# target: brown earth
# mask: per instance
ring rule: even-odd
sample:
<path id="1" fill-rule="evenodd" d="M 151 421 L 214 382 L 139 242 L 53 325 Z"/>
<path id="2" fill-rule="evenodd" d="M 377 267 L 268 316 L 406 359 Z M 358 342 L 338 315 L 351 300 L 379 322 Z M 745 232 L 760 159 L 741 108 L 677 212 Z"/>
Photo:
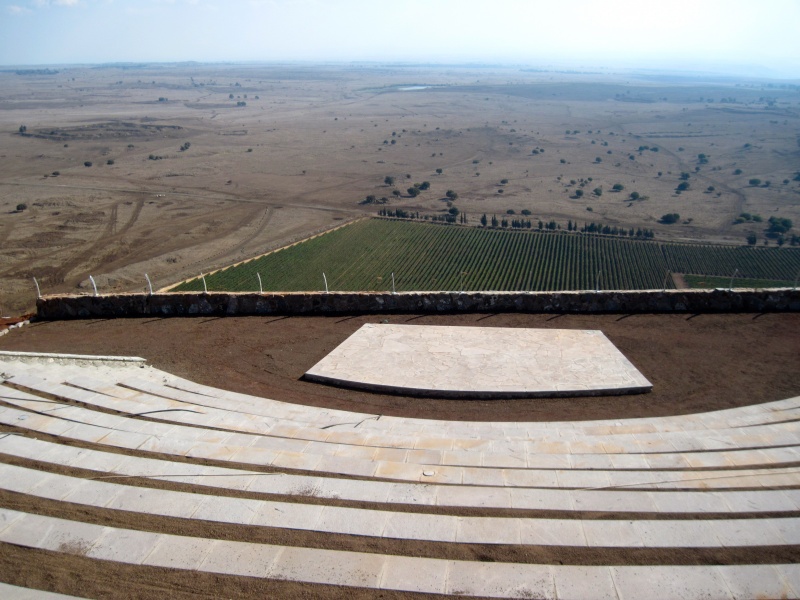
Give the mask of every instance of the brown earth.
<path id="1" fill-rule="evenodd" d="M 546 421 L 625 418 L 693 413 L 782 399 L 800 394 L 800 313 L 772 314 L 624 315 L 467 314 L 328 317 L 264 317 L 135 319 L 39 322 L 12 331 L 0 340 L 0 349 L 11 350 L 142 356 L 155 367 L 208 385 L 289 402 L 377 414 L 453 420 Z M 304 373 L 364 323 L 385 321 L 395 323 L 584 329 L 600 329 L 653 384 L 653 392 L 641 395 L 548 399 L 469 401 L 395 396 L 335 388 L 301 380 Z"/>
<path id="2" fill-rule="evenodd" d="M 403 196 L 389 205 L 435 215 L 446 211 L 446 190 L 458 192 L 457 206 L 476 224 L 482 213 L 530 210 L 532 220 L 596 221 L 619 226 L 654 229 L 658 238 L 709 240 L 743 244 L 748 231 L 762 236 L 764 224 L 731 225 L 740 212 L 800 220 L 800 182 L 793 181 L 800 154 L 795 133 L 800 127 L 797 93 L 765 82 L 690 81 L 672 85 L 649 76 L 539 73 L 512 68 L 341 67 L 265 65 L 152 66 L 135 69 L 66 67 L 50 75 L 0 75 L 0 316 L 30 311 L 35 299 L 34 276 L 45 294 L 86 289 L 92 274 L 102 291 L 143 290 L 146 272 L 157 288 L 263 252 L 377 209 L 358 204 L 366 195 L 393 197 L 383 178 L 390 174 Z M 430 181 L 430 190 L 413 199 L 404 190 L 418 182 Z M 689 192 L 675 194 L 681 171 L 691 173 Z M 662 214 L 679 212 L 683 222 L 670 226 L 657 223 Z M 772 183 L 769 188 L 748 185 L 753 176 Z M 410 82 L 434 87 L 404 92 Z M 610 192 L 616 182 L 625 185 L 623 193 Z M 629 194 L 635 191 L 648 200 L 631 201 Z M 598 198 L 591 191 L 599 186 L 605 192 Z"/>

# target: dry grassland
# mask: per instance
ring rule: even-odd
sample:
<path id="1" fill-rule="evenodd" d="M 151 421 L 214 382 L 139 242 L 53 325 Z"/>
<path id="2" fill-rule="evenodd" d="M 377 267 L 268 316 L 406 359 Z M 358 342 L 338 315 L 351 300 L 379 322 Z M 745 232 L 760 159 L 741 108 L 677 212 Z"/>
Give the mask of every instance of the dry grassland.
<path id="1" fill-rule="evenodd" d="M 56 74 L 0 75 L 0 314 L 18 313 L 33 307 L 35 275 L 45 294 L 87 288 L 92 274 L 102 291 L 144 289 L 146 272 L 158 288 L 284 244 L 375 210 L 358 202 L 368 195 L 393 197 L 383 177 L 394 176 L 403 195 L 390 205 L 432 214 L 446 211 L 445 190 L 458 191 L 457 205 L 475 224 L 482 213 L 530 210 L 534 219 L 591 221 L 656 230 L 656 237 L 742 243 L 750 230 L 762 237 L 763 224 L 731 224 L 740 212 L 790 218 L 800 227 L 800 182 L 792 181 L 799 164 L 800 96 L 796 87 L 764 82 L 670 81 L 621 75 L 556 74 L 497 68 L 258 65 L 145 65 L 136 67 L 60 68 Z M 405 192 L 407 186 L 429 180 L 432 188 L 413 200 Z M 690 190 L 676 195 L 680 172 L 690 172 Z M 659 225 L 661 214 L 679 212 L 681 224 Z M 772 182 L 769 187 L 749 186 L 751 177 Z M 582 198 L 575 197 L 581 179 L 587 180 Z M 648 199 L 629 201 L 632 190 Z M 612 193 L 614 183 L 624 184 L 624 192 Z M 698 164 L 698 154 L 707 154 L 708 164 Z M 403 90 L 415 84 L 432 88 Z"/>

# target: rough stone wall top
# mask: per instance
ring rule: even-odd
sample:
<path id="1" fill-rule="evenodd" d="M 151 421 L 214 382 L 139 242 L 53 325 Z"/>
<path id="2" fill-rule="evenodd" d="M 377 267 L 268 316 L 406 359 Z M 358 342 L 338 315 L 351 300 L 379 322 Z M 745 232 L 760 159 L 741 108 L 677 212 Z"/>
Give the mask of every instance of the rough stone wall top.
<path id="1" fill-rule="evenodd" d="M 345 292 L 323 293 L 180 293 L 46 296 L 37 300 L 37 317 L 46 320 L 158 316 L 292 315 L 469 312 L 587 313 L 740 312 L 777 312 L 800 311 L 800 289 L 748 289 L 549 292 L 480 292 L 458 293 L 436 292 L 371 293 Z"/>

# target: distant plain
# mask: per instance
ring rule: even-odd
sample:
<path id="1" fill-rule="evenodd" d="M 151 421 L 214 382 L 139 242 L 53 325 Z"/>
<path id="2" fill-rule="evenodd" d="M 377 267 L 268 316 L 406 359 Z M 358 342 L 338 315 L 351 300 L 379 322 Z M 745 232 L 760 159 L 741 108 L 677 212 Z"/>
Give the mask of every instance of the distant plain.
<path id="1" fill-rule="evenodd" d="M 656 238 L 742 244 L 752 232 L 763 245 L 765 222 L 733 223 L 741 213 L 788 218 L 800 229 L 800 142 L 800 93 L 796 82 L 687 78 L 621 73 L 559 73 L 500 67 L 337 65 L 154 65 L 53 68 L 57 73 L 3 71 L 0 80 L 0 313 L 19 313 L 33 308 L 36 276 L 43 293 L 87 291 L 91 274 L 102 292 L 143 290 L 146 272 L 157 288 L 254 256 L 363 215 L 375 214 L 378 207 L 360 204 L 368 195 L 390 198 L 388 206 L 433 215 L 447 212 L 446 190 L 458 192 L 457 206 L 475 226 L 482 214 L 530 211 L 533 220 L 589 222 L 654 230 Z M 406 188 L 427 180 L 431 188 L 412 199 Z M 680 213 L 680 222 L 668 226 L 658 221 L 666 213 Z M 676 194 L 681 173 L 689 173 L 689 189 Z M 383 183 L 387 175 L 396 179 L 391 187 Z"/>

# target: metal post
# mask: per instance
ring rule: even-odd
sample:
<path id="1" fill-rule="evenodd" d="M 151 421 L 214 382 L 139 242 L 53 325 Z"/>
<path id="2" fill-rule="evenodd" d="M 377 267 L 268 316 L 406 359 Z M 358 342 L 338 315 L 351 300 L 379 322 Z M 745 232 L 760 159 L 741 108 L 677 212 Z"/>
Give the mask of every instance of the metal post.
<path id="1" fill-rule="evenodd" d="M 204 288 L 204 293 L 207 294 L 208 292 L 205 277 L 202 273 L 201 276 L 203 282 Z"/>
<path id="2" fill-rule="evenodd" d="M 800 278 L 800 272 L 799 270 L 798 274 L 795 279 L 794 283 L 793 290 L 796 290 L 798 281 Z"/>
<path id="3" fill-rule="evenodd" d="M 257 276 L 259 284 L 259 290 L 260 294 L 263 294 L 263 290 L 262 281 L 259 273 L 257 273 Z"/>
<path id="4" fill-rule="evenodd" d="M 89 278 L 92 284 L 94 292 L 94 297 L 98 296 L 97 286 L 96 285 L 95 281 L 91 275 L 89 275 Z"/>
<path id="5" fill-rule="evenodd" d="M 153 295 L 152 283 L 147 273 L 145 273 L 145 278 L 146 278 L 149 290 L 149 295 Z"/>
<path id="6" fill-rule="evenodd" d="M 323 276 L 325 287 L 325 293 L 328 294 L 328 285 L 326 276 L 324 272 L 323 271 Z"/>
<path id="7" fill-rule="evenodd" d="M 730 280 L 729 285 L 729 291 L 731 291 L 732 287 L 733 281 L 735 277 L 738 272 L 738 268 L 736 268 L 733 273 Z"/>
<path id="8" fill-rule="evenodd" d="M 37 299 L 39 299 L 41 298 L 41 294 L 40 289 L 38 282 L 34 276 L 33 279 L 36 288 L 37 294 Z"/>
<path id="9" fill-rule="evenodd" d="M 395 285 L 395 281 L 394 274 L 392 271 L 391 275 L 392 283 L 392 294 L 396 294 Z"/>
<path id="10" fill-rule="evenodd" d="M 663 281 L 662 291 L 664 291 L 665 293 L 666 288 L 667 280 L 671 271 L 667 270 Z"/>
<path id="11" fill-rule="evenodd" d="M 599 287 L 601 271 L 600 269 L 597 273 L 596 280 L 595 292 L 599 292 Z"/>

